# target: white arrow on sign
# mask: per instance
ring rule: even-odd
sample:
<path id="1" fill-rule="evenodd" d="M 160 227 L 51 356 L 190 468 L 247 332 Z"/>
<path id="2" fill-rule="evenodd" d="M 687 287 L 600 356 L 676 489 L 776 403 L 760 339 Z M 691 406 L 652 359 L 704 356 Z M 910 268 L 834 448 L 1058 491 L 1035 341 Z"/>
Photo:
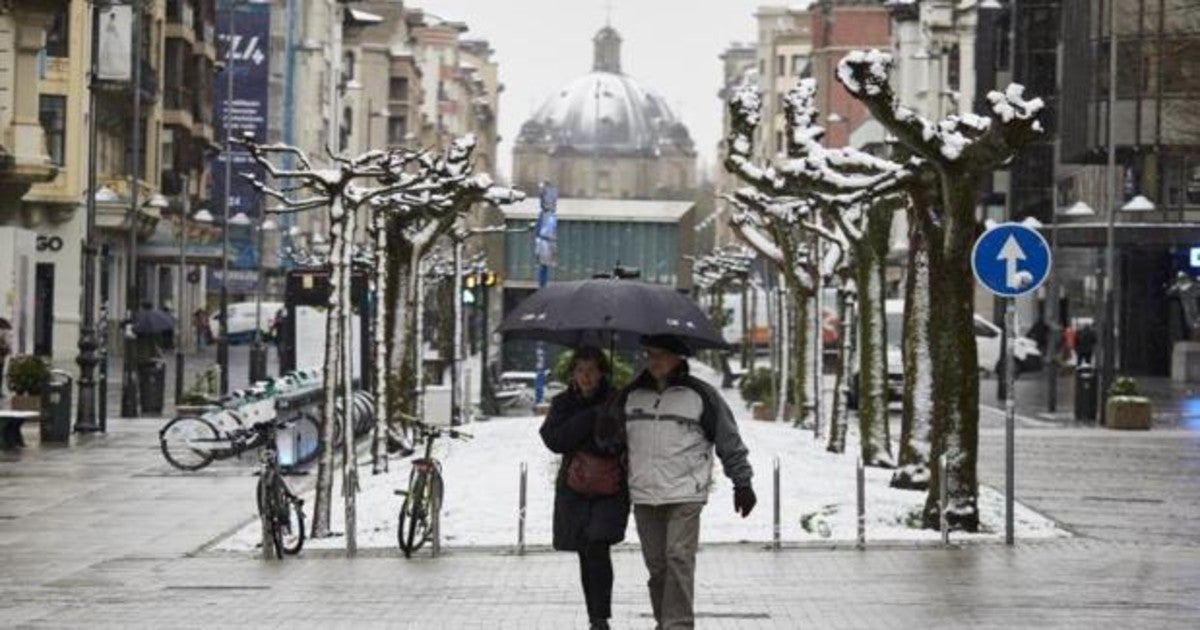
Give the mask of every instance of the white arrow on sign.
<path id="1" fill-rule="evenodd" d="M 1025 260 L 1026 256 L 1014 236 L 1010 235 L 1003 246 L 996 260 L 1004 260 L 1006 264 L 1006 286 L 1010 289 L 1021 289 L 1027 280 L 1027 274 L 1022 274 L 1018 273 L 1017 263 L 1021 260 Z"/>

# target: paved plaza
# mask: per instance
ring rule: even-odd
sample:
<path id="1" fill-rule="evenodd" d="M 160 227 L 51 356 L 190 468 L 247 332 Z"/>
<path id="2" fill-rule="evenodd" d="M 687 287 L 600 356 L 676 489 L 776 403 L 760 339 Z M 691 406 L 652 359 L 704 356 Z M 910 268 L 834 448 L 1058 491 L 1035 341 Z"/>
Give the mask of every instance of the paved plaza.
<path id="1" fill-rule="evenodd" d="M 575 556 L 537 548 L 520 557 L 510 549 L 447 549 L 442 557 L 405 560 L 395 551 L 374 552 L 349 560 L 334 552 L 308 552 L 280 563 L 210 550 L 211 543 L 253 518 L 253 460 L 223 462 L 197 473 L 176 472 L 164 463 L 157 448 L 158 419 L 119 419 L 113 414 L 108 435 L 75 437 L 71 447 L 40 447 L 35 430 L 26 430 L 29 448 L 0 455 L 0 627 L 245 627 L 586 628 Z M 1147 432 L 1113 432 L 1086 426 L 1061 426 L 1029 416 L 1020 423 L 1017 464 L 1018 500 L 1058 520 L 1078 536 L 1052 542 L 942 546 L 870 542 L 864 552 L 851 547 L 789 546 L 776 553 L 758 544 L 706 545 L 700 553 L 697 588 L 698 628 L 959 628 L 963 627 L 1192 628 L 1200 624 L 1200 491 L 1200 434 L 1172 426 Z M 622 547 L 615 554 L 614 628 L 651 628 L 644 570 L 637 548 Z M 987 484 L 1003 488 L 1003 416 L 986 406 L 982 414 L 980 475 Z"/>

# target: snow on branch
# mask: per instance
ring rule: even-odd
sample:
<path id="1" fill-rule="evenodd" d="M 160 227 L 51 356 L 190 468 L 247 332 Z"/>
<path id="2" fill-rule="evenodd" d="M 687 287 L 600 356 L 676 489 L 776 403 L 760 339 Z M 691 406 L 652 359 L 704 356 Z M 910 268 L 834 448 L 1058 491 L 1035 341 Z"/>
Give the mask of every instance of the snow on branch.
<path id="1" fill-rule="evenodd" d="M 1043 131 L 1036 117 L 1043 106 L 1041 99 L 1023 100 L 1024 87 L 1017 84 L 1010 85 L 1003 93 L 992 91 L 988 96 L 993 111 L 999 118 L 999 125 L 991 117 L 968 113 L 961 115 L 953 114 L 935 123 L 899 103 L 888 79 L 895 62 L 890 54 L 876 50 L 856 50 L 847 54 L 838 64 L 837 78 L 852 96 L 865 104 L 873 116 L 901 142 L 919 156 L 941 166 L 949 166 L 957 162 L 970 161 L 985 169 L 1005 162 L 1021 147 Z"/>

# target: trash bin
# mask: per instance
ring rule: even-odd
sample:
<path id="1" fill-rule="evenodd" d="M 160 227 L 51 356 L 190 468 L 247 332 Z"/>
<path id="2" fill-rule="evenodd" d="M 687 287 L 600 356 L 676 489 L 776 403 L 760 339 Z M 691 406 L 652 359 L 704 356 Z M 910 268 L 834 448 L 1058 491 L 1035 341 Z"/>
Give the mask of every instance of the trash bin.
<path id="1" fill-rule="evenodd" d="M 49 382 L 43 393 L 41 403 L 41 410 L 42 418 L 40 428 L 41 442 L 46 443 L 68 443 L 71 430 L 73 379 L 69 372 L 56 369 L 51 371 Z"/>
<path id="2" fill-rule="evenodd" d="M 1076 420 L 1086 420 L 1095 421 L 1097 417 L 1097 379 L 1096 370 L 1089 365 L 1076 366 L 1075 375 L 1074 408 L 1074 416 Z"/>
<path id="3" fill-rule="evenodd" d="M 159 359 L 142 360 L 138 366 L 138 381 L 140 392 L 141 411 L 148 413 L 161 413 L 164 409 L 166 361 Z"/>

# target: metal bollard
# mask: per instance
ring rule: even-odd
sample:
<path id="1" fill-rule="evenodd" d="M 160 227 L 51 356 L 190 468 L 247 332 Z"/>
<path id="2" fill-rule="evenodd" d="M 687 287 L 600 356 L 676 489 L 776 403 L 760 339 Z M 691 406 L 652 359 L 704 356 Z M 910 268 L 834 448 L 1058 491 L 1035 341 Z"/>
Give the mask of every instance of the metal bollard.
<path id="1" fill-rule="evenodd" d="M 948 486 L 946 470 L 947 468 L 947 458 L 946 454 L 942 454 L 938 459 L 939 479 L 939 523 L 941 534 L 942 542 L 945 546 L 949 544 L 949 531 L 948 520 L 946 516 L 946 508 L 948 501 Z"/>
<path id="2" fill-rule="evenodd" d="M 520 467 L 519 500 L 518 546 L 518 555 L 523 555 L 525 552 L 525 533 L 526 511 L 527 489 L 527 462 L 521 462 Z"/>
<path id="3" fill-rule="evenodd" d="M 773 549 L 777 550 L 781 549 L 781 484 L 780 461 L 777 455 L 773 461 L 773 480 L 774 484 L 773 491 L 774 506 L 773 517 Z"/>
<path id="4" fill-rule="evenodd" d="M 857 482 L 857 545 L 858 549 L 865 549 L 866 536 L 865 515 L 865 473 L 863 461 L 860 456 L 857 460 L 856 478 Z"/>

